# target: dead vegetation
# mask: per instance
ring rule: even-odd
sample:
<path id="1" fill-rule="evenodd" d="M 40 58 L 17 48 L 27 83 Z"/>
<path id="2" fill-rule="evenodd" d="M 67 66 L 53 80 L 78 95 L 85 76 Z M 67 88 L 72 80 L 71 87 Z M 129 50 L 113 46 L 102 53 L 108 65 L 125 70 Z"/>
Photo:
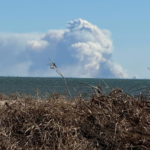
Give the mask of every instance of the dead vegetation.
<path id="1" fill-rule="evenodd" d="M 17 93 L 9 95 L 0 94 L 0 149 L 5 150 L 55 150 L 150 150 L 150 106 L 149 95 L 143 97 L 141 94 L 135 97 L 128 95 L 118 88 L 113 89 L 107 94 L 103 92 L 101 86 L 89 86 L 93 91 L 92 96 L 89 92 L 89 98 L 86 100 L 80 95 L 76 97 L 72 98 L 65 79 L 60 72 L 55 64 L 52 61 L 51 68 L 58 70 L 58 72 L 64 79 L 70 98 L 69 102 L 66 97 L 55 92 L 51 94 L 46 93 L 46 96 L 41 101 L 38 90 L 35 96 L 28 95 L 20 93 Z"/>
<path id="2" fill-rule="evenodd" d="M 81 97 L 77 97 L 70 101 L 66 100 L 65 96 L 55 93 L 53 93 L 43 100 L 38 100 L 29 95 L 18 96 L 16 100 L 11 103 L 11 99 L 7 101 L 0 106 L 0 149 L 17 149 L 39 149 L 62 150 L 90 150 L 111 149 L 116 150 L 129 149 L 136 150 L 149 149 L 150 145 L 150 102 L 146 99 L 141 99 L 141 96 L 135 98 L 123 93 L 120 89 L 116 88 L 108 94 L 102 94 L 100 91 L 92 95 L 94 96 L 87 100 Z M 12 94 L 12 98 L 16 98 L 16 95 Z"/>

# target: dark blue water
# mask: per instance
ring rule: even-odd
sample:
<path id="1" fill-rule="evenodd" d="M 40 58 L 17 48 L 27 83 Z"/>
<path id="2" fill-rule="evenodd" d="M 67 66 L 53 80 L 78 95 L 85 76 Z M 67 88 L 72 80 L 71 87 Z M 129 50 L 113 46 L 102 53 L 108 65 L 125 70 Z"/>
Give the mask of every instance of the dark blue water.
<path id="1" fill-rule="evenodd" d="M 48 93 L 52 93 L 52 91 L 55 91 L 59 93 L 63 93 L 63 92 L 67 91 L 65 83 L 63 79 L 64 78 L 49 78 L 31 77 L 0 77 L 0 93 L 10 94 L 11 93 L 20 92 L 28 94 L 35 95 L 37 88 L 41 93 L 41 95 L 45 95 L 46 91 Z M 104 92 L 109 93 L 111 89 L 117 87 L 123 90 L 125 93 L 136 95 L 143 91 L 147 90 L 148 92 L 150 89 L 150 80 L 144 79 L 146 80 L 140 79 L 105 79 L 87 78 L 66 78 L 66 81 L 69 89 L 72 95 L 73 96 L 77 95 L 79 92 L 82 93 L 90 92 L 91 90 L 90 86 L 86 86 L 82 84 L 97 86 L 99 82 Z"/>

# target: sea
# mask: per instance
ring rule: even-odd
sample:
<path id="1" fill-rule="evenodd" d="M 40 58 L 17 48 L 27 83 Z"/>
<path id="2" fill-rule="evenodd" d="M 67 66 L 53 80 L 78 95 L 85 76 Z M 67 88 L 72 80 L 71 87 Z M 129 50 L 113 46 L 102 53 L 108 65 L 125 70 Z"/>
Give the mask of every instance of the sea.
<path id="1" fill-rule="evenodd" d="M 111 79 L 91 78 L 68 78 L 62 79 L 64 78 L 46 77 L 11 77 L 7 76 L 9 77 L 0 77 L 0 94 L 3 93 L 7 95 L 11 94 L 12 93 L 19 93 L 30 94 L 33 96 L 35 96 L 37 92 L 38 91 L 40 98 L 43 98 L 49 95 L 53 92 L 56 92 L 61 94 L 65 94 L 67 95 L 68 93 L 66 85 L 67 83 L 67 85 L 72 97 L 74 97 L 80 94 L 86 98 L 87 98 L 89 94 L 93 92 L 92 87 L 93 86 L 97 87 L 98 83 L 99 84 L 103 92 L 109 94 L 109 92 L 113 90 L 115 88 L 119 88 L 124 91 L 123 92 L 128 94 L 132 96 L 135 96 L 141 94 L 148 94 L 150 90 L 150 80 L 148 79 Z M 66 84 L 65 83 L 66 79 Z"/>

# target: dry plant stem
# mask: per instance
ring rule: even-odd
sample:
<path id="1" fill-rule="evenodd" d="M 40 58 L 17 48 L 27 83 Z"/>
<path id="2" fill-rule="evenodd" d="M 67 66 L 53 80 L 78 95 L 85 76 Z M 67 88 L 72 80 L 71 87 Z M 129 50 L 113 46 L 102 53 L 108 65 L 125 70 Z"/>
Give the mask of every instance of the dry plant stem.
<path id="1" fill-rule="evenodd" d="M 51 64 L 49 64 L 51 69 L 56 69 L 56 72 L 64 79 L 67 90 L 72 100 L 72 96 L 67 85 L 66 81 L 64 77 L 57 67 L 55 63 L 53 63 L 51 59 L 49 59 L 51 62 Z"/>

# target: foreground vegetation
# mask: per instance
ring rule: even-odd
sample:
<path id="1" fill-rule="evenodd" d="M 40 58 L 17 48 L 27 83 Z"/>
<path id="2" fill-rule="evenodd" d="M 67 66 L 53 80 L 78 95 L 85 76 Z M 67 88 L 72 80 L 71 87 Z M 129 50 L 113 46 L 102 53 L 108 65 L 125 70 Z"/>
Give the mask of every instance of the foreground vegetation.
<path id="1" fill-rule="evenodd" d="M 0 149 L 4 150 L 6 149 L 21 150 L 26 149 L 65 150 L 98 150 L 102 149 L 113 150 L 124 150 L 122 149 L 142 150 L 149 149 L 150 145 L 150 102 L 148 101 L 148 97 L 143 98 L 141 95 L 135 98 L 123 93 L 123 91 L 117 88 L 113 90 L 108 94 L 103 94 L 98 87 L 96 92 L 86 100 L 81 95 L 68 101 L 64 95 L 61 95 L 54 92 L 46 98 L 42 100 L 38 100 L 38 96 L 33 98 L 31 95 L 25 95 L 11 94 L 9 97 L 3 94 L 0 95 L 1 102 L 0 109 Z"/>
<path id="2" fill-rule="evenodd" d="M 5 150 L 44 150 L 120 150 L 149 150 L 150 146 L 150 101 L 149 90 L 145 96 L 141 94 L 135 97 L 129 95 L 118 88 L 114 89 L 107 94 L 103 92 L 101 86 L 89 86 L 93 90 L 92 94 L 88 93 L 90 98 L 86 99 L 80 94 L 73 98 L 68 88 L 65 78 L 58 69 L 55 63 L 51 61 L 50 68 L 55 70 L 64 80 L 70 100 L 65 95 L 54 92 L 49 95 L 48 92 L 41 101 L 38 91 L 36 95 L 34 96 L 16 93 L 9 95 L 0 94 L 0 149 Z"/>

